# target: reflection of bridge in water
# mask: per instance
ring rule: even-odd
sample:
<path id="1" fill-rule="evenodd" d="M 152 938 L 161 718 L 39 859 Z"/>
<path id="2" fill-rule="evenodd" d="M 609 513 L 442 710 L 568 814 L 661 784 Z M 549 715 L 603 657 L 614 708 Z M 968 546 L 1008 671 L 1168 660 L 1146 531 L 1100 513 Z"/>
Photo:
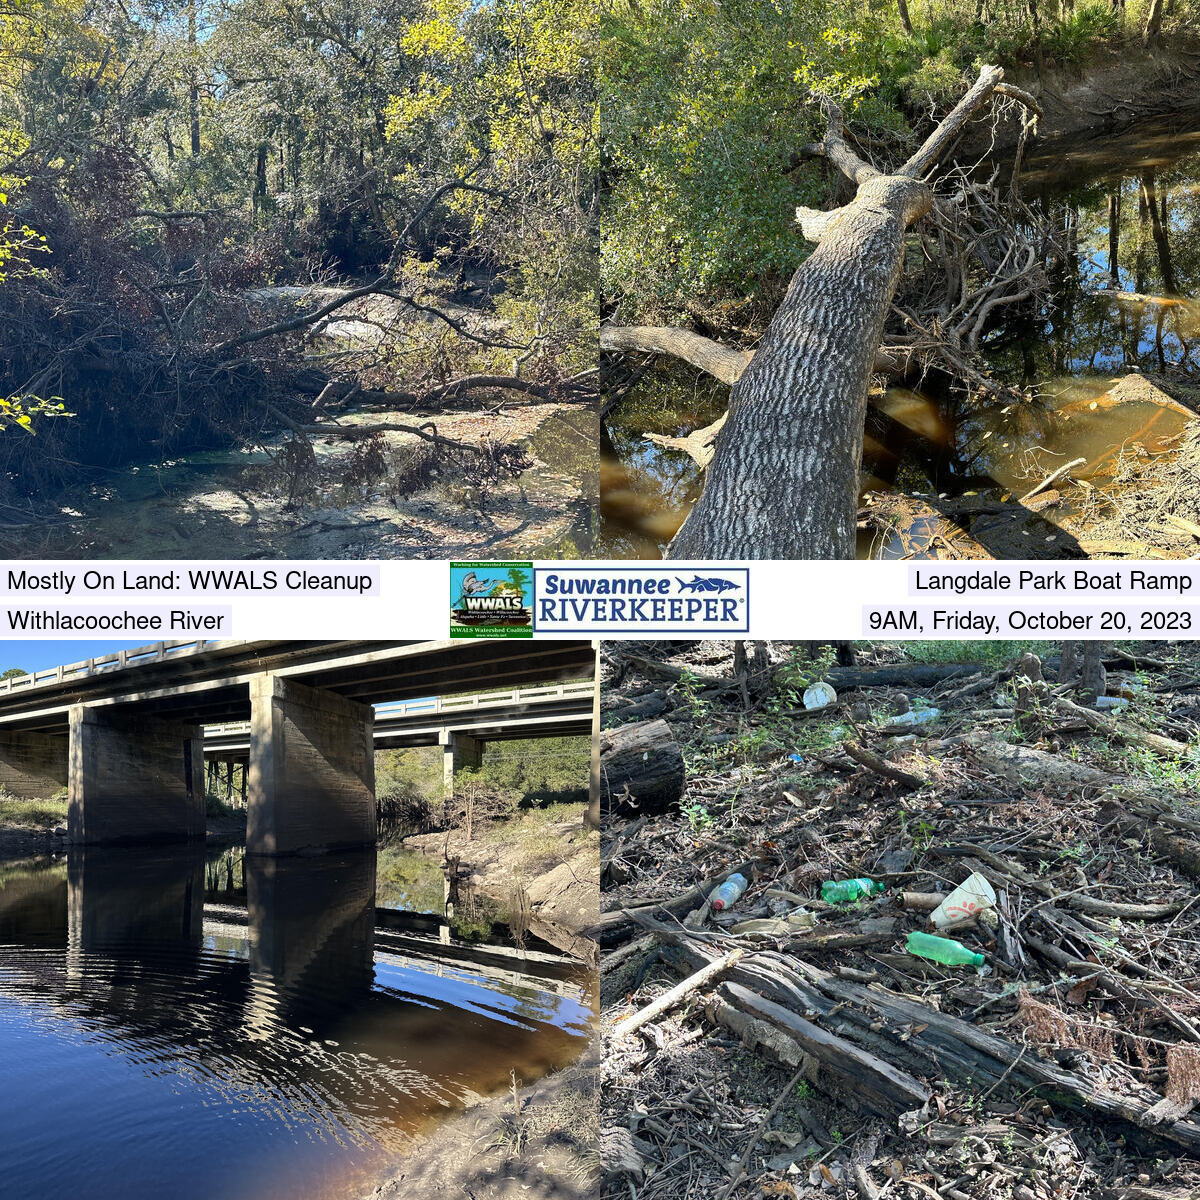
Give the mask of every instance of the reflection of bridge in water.
<path id="1" fill-rule="evenodd" d="M 446 1109 L 505 1084 L 512 1069 L 531 1078 L 573 1060 L 588 1033 L 589 1012 L 580 982 L 543 981 L 518 971 L 483 968 L 409 956 L 389 950 L 389 934 L 375 930 L 375 860 L 373 852 L 301 860 L 246 857 L 244 908 L 205 902 L 203 850 L 198 846 L 154 849 L 75 848 L 65 868 L 43 870 L 0 892 L 0 960 L 7 995 L 15 991 L 36 1011 L 50 1011 L 69 1027 L 102 1027 L 104 1044 L 114 1054 L 133 1055 L 149 1073 L 182 1072 L 218 1101 L 240 1108 L 282 1106 L 297 1118 L 334 1124 L 320 1135 L 378 1139 L 413 1132 Z"/>
<path id="2" fill-rule="evenodd" d="M 588 642 L 467 640 L 423 642 L 219 642 L 163 643 L 0 682 L 0 783 L 17 796 L 45 796 L 65 786 L 70 790 L 69 833 L 75 844 L 194 839 L 204 835 L 204 726 L 245 723 L 244 755 L 248 766 L 248 851 L 255 855 L 372 845 L 377 835 L 374 783 L 375 705 L 437 699 L 434 713 L 405 712 L 380 722 L 394 744 L 443 744 L 448 769 L 476 762 L 486 740 L 590 729 L 591 695 L 588 686 L 558 693 L 531 685 L 593 678 L 594 650 Z M 503 688 L 505 700 L 455 705 L 456 694 Z"/>

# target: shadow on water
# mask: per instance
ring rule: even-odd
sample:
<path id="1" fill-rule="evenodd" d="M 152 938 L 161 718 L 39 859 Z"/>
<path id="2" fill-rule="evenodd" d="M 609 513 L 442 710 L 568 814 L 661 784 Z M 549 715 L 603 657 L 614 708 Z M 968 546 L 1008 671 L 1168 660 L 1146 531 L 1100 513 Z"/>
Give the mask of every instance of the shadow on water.
<path id="1" fill-rule="evenodd" d="M 1109 485 L 1121 453 L 1132 449 L 1145 460 L 1171 453 L 1190 419 L 1185 409 L 1200 411 L 1200 113 L 1139 126 L 1136 132 L 1057 145 L 1029 161 L 1022 186 L 1025 197 L 1066 233 L 1067 260 L 1051 266 L 1052 296 L 1047 308 L 1011 318 L 989 330 L 981 348 L 990 368 L 1002 381 L 1030 389 L 1037 399 L 1029 403 L 963 406 L 932 378 L 918 392 L 897 386 L 872 399 L 864 435 L 863 501 L 899 493 L 921 497 L 920 513 L 887 536 L 863 536 L 859 556 L 918 557 L 934 555 L 947 518 L 996 557 L 1081 556 L 1086 552 L 1067 527 L 1076 513 L 1069 500 L 1045 511 L 1023 513 L 1011 503 L 1059 466 L 1078 458 L 1086 460 L 1071 475 L 1101 489 Z M 661 360 L 609 412 L 603 437 L 601 548 L 612 557 L 658 558 L 701 491 L 702 472 L 685 454 L 645 441 L 645 432 L 683 436 L 714 421 L 726 407 L 729 389 L 685 366 Z M 1003 515 L 979 510 L 1004 499 L 1010 509 Z M 1164 406 L 1162 387 L 1184 407 Z"/>
<path id="2" fill-rule="evenodd" d="M 0 1169 L 5 1195 L 15 1197 L 141 1197 L 318 1198 L 354 1195 L 434 1121 L 508 1082 L 512 1071 L 527 1081 L 574 1060 L 586 1045 L 591 1017 L 585 978 L 535 978 L 526 972 L 402 953 L 376 924 L 376 856 L 372 853 L 297 860 L 206 858 L 203 849 L 147 850 L 73 849 L 66 863 L 42 861 L 0 867 L 0 1047 L 4 1064 Z"/>

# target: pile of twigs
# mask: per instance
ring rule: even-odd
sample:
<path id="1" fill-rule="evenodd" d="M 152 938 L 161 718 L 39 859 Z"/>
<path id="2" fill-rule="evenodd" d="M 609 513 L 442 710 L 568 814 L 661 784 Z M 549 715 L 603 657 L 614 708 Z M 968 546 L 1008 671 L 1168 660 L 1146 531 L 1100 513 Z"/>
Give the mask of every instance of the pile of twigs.
<path id="1" fill-rule="evenodd" d="M 1108 692 L 1131 703 L 1109 712 L 1078 703 L 1049 658 L 1001 667 L 903 664 L 823 670 L 839 682 L 839 702 L 815 714 L 782 710 L 768 695 L 746 702 L 725 686 L 711 645 L 636 650 L 647 671 L 620 655 L 606 701 L 612 715 L 658 708 L 683 744 L 690 773 L 679 811 L 613 821 L 604 878 L 608 911 L 597 927 L 607 1024 L 607 1195 L 647 1197 L 822 1196 L 1105 1198 L 1183 1200 L 1200 1182 L 1200 961 L 1200 823 L 1192 791 L 1199 776 L 1200 666 L 1178 649 L 1133 662 L 1124 651 L 1109 655 Z M 905 952 L 906 934 L 927 927 L 929 905 L 974 870 L 986 875 L 998 895 L 992 912 L 949 933 L 985 959 L 983 971 L 941 966 Z M 819 900 L 821 880 L 867 876 L 887 885 L 880 897 L 840 906 Z M 712 887 L 735 870 L 750 877 L 749 889 L 729 911 L 714 914 L 706 900 Z M 940 710 L 935 720 L 890 720 L 928 705 Z"/>

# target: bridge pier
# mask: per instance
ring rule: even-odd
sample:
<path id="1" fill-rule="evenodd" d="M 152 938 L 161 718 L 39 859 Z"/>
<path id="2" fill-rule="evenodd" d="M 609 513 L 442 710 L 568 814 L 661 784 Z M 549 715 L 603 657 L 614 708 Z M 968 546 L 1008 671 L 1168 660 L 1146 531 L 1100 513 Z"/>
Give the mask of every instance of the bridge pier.
<path id="1" fill-rule="evenodd" d="M 247 858 L 245 870 L 251 986 L 246 1009 L 246 1034 L 253 1040 L 266 1040 L 275 1036 L 281 1023 L 303 1024 L 319 1028 L 339 1019 L 370 990 L 374 981 L 374 948 L 376 860 L 372 851 L 327 855 L 317 859 Z"/>
<path id="2" fill-rule="evenodd" d="M 464 768 L 477 769 L 482 763 L 483 741 L 470 735 L 455 730 L 442 730 L 439 735 L 439 743 L 443 750 L 444 786 L 447 797 L 453 796 L 454 777 L 457 770 Z"/>
<path id="3" fill-rule="evenodd" d="M 0 784 L 10 795 L 30 799 L 42 799 L 50 797 L 68 784 L 69 739 L 66 735 L 40 732 L 0 731 Z"/>
<path id="4" fill-rule="evenodd" d="M 197 842 L 186 845 L 143 848 L 71 847 L 68 858 L 68 949 L 113 952 L 114 948 L 126 950 L 164 945 L 200 947 L 203 935 L 204 879 L 204 847 Z"/>
<path id="5" fill-rule="evenodd" d="M 203 727 L 78 705 L 70 708 L 69 835 L 74 843 L 179 841 L 205 837 Z"/>
<path id="6" fill-rule="evenodd" d="M 251 854 L 277 855 L 373 845 L 377 838 L 377 818 L 374 791 L 373 707 L 352 701 L 337 694 L 266 673 L 251 680 L 251 745 L 248 797 L 247 851 Z"/>

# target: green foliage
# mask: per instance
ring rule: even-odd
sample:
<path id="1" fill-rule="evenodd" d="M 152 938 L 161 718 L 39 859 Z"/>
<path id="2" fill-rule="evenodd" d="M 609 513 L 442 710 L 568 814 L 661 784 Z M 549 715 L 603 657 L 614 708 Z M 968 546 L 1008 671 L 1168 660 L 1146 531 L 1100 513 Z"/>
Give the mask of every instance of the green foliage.
<path id="1" fill-rule="evenodd" d="M 591 746 L 589 737 L 537 738 L 506 742 L 492 742 L 485 745 L 481 767 L 474 775 L 482 785 L 510 795 L 521 807 L 539 807 L 552 804 L 573 803 L 586 797 L 589 783 Z"/>
<path id="2" fill-rule="evenodd" d="M 714 819 L 705 805 L 697 803 L 681 804 L 681 811 L 693 832 L 699 832 L 714 825 Z"/>
<path id="3" fill-rule="evenodd" d="M 28 674 L 26 670 L 22 668 L 14 666 L 6 669 L 0 675 L 0 680 L 7 680 L 24 676 Z"/>
<path id="4" fill-rule="evenodd" d="M 772 311 L 781 286 L 809 253 L 792 219 L 797 204 L 820 208 L 839 198 L 826 166 L 799 158 L 798 151 L 824 131 L 819 101 L 826 96 L 843 106 L 851 134 L 881 166 L 902 161 L 932 117 L 942 114 L 962 95 L 983 61 L 1009 67 L 1078 68 L 1121 45 L 1140 44 L 1140 12 L 1096 2 L 1054 9 L 1029 5 L 988 5 L 982 21 L 975 0 L 949 0 L 936 6 L 911 6 L 913 31 L 903 29 L 895 4 L 854 5 L 842 0 L 684 0 L 616 0 L 602 18 L 599 75 L 612 179 L 602 230 L 602 279 L 606 292 L 629 319 L 688 316 L 741 333 L 755 330 L 758 315 Z M 1171 19 L 1178 30 L 1195 20 L 1196 5 L 1188 0 Z"/>
<path id="5" fill-rule="evenodd" d="M 1112 754 L 1122 770 L 1136 778 L 1143 779 L 1155 787 L 1187 794 L 1195 794 L 1200 788 L 1200 758 L 1193 757 L 1190 762 L 1161 757 L 1146 747 L 1127 746 Z"/>
<path id="6" fill-rule="evenodd" d="M 752 298 L 758 281 L 793 269 L 805 253 L 791 215 L 797 203 L 817 204 L 825 191 L 820 168 L 791 169 L 796 149 L 815 135 L 820 120 L 813 99 L 825 94 L 847 106 L 864 125 L 883 130 L 901 127 L 895 111 L 873 93 L 878 67 L 870 25 L 828 1 L 804 5 L 746 0 L 655 3 L 619 3 L 606 15 L 601 30 L 600 82 L 613 180 L 602 231 L 601 271 L 606 290 L 634 312 L 687 310 L 698 291 L 733 306 Z"/>
<path id="7" fill-rule="evenodd" d="M 958 663 L 976 663 L 995 668 L 1019 659 L 1024 652 L 1029 651 L 1043 658 L 1056 651 L 1056 644 L 1049 642 L 1040 642 L 993 640 L 933 641 L 914 640 L 898 643 L 906 660 L 923 664 Z"/>
<path id="8" fill-rule="evenodd" d="M 441 811 L 443 796 L 443 776 L 442 753 L 439 747 L 420 747 L 407 749 L 377 751 L 375 756 L 376 794 L 383 837 L 390 840 L 429 830 L 435 822 L 435 815 Z"/>
<path id="9" fill-rule="evenodd" d="M 44 829 L 65 823 L 67 815 L 67 798 L 62 794 L 44 799 L 28 799 L 13 797 L 0 789 L 0 828 Z"/>
<path id="10" fill-rule="evenodd" d="M 244 817 L 247 811 L 238 801 L 226 799 L 223 792 L 206 791 L 205 800 L 205 810 L 207 818 L 221 818 L 239 816 Z"/>
<path id="11" fill-rule="evenodd" d="M 803 692 L 810 686 L 825 679 L 837 658 L 833 645 L 824 644 L 814 656 L 801 646 L 795 646 L 790 650 L 787 662 L 774 670 L 774 679 L 778 690 L 777 701 L 789 707 L 799 707 L 802 703 Z"/>

